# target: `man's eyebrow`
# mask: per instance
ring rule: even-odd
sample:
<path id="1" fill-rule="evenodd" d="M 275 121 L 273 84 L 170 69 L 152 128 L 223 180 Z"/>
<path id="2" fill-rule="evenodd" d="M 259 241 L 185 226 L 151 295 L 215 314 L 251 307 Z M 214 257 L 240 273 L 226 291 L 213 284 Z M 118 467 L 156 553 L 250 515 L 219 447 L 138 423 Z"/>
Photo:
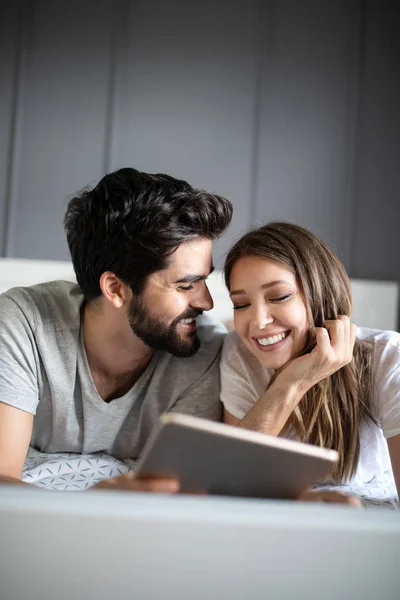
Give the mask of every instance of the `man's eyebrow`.
<path id="1" fill-rule="evenodd" d="M 183 283 L 193 283 L 199 281 L 205 280 L 214 270 L 214 266 L 212 266 L 209 273 L 206 275 L 201 275 L 189 274 L 178 280 L 174 281 L 174 284 Z"/>
<path id="2" fill-rule="evenodd" d="M 277 280 L 264 284 L 259 287 L 262 289 L 267 289 L 274 286 L 278 284 L 282 284 L 283 283 L 291 285 L 290 282 L 283 280 Z M 234 290 L 230 292 L 230 297 L 237 295 L 244 294 L 247 292 L 243 289 L 238 289 L 240 290 Z"/>

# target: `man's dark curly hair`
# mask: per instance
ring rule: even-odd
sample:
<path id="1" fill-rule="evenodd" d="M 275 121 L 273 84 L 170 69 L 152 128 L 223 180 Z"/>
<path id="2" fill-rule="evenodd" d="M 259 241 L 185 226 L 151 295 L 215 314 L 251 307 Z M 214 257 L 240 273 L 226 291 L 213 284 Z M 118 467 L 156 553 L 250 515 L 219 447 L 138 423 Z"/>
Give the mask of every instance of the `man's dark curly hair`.
<path id="1" fill-rule="evenodd" d="M 86 188 L 69 201 L 64 223 L 70 252 L 77 280 L 88 302 L 101 295 L 99 280 L 104 271 L 111 271 L 131 288 L 136 295 L 144 289 L 146 279 L 153 273 L 166 268 L 169 263 L 169 258 L 180 244 L 197 237 L 212 239 L 219 237 L 230 223 L 232 216 L 232 205 L 227 199 L 192 187 L 185 181 L 163 174 L 149 174 L 130 168 L 123 168 L 107 175 L 91 190 Z"/>

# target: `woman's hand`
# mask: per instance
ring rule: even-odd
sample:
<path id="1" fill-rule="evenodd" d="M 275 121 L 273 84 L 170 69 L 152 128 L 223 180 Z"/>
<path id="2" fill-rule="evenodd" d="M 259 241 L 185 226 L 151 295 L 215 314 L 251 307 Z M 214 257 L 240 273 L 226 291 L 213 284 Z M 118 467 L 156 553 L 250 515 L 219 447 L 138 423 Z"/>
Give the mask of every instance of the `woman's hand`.
<path id="1" fill-rule="evenodd" d="M 250 409 L 238 424 L 241 427 L 271 435 L 279 435 L 293 411 L 310 388 L 320 381 L 331 375 L 352 360 L 356 333 L 356 327 L 347 316 L 341 316 L 336 320 L 326 321 L 326 328 L 315 328 L 315 345 L 312 351 L 291 361 L 277 373 L 276 377 L 261 397 Z"/>
<path id="2" fill-rule="evenodd" d="M 360 508 L 362 508 L 362 503 L 357 497 L 342 493 L 338 491 L 332 490 L 318 490 L 308 489 L 303 491 L 298 498 L 299 501 L 313 502 L 334 503 L 344 504 Z"/>
<path id="3" fill-rule="evenodd" d="M 315 328 L 315 345 L 311 352 L 295 359 L 291 362 L 278 374 L 274 383 L 278 385 L 295 385 L 302 394 L 309 390 L 315 384 L 337 371 L 352 360 L 356 334 L 356 327 L 347 316 L 339 316 L 338 319 L 326 321 L 326 328 Z"/>

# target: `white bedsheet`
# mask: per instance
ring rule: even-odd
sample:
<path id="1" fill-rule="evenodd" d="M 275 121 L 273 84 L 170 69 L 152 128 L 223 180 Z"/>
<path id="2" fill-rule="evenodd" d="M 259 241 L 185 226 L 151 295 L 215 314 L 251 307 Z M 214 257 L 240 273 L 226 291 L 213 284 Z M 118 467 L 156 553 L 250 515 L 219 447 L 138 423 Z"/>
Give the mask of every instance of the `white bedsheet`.
<path id="1" fill-rule="evenodd" d="M 100 453 L 84 455 L 67 453 L 55 454 L 49 454 L 41 453 L 30 447 L 23 471 L 23 480 L 41 488 L 52 490 L 75 491 L 85 490 L 101 480 L 123 474 L 135 468 L 135 461 L 129 460 L 121 461 L 104 453 Z M 349 485 L 337 487 L 329 486 L 319 486 L 327 489 L 336 489 L 359 497 L 366 508 L 376 507 L 394 510 L 399 510 L 397 494 L 392 478 L 389 474 L 379 480 L 375 479 L 363 487 L 357 487 Z"/>

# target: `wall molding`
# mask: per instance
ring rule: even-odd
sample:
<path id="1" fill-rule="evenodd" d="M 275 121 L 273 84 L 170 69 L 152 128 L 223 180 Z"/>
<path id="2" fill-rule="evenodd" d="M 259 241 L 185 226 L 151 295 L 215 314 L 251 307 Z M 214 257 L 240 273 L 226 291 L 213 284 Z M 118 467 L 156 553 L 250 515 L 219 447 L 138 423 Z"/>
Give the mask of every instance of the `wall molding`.
<path id="1" fill-rule="evenodd" d="M 4 206 L 1 255 L 6 257 L 12 255 L 13 243 L 13 229 L 12 224 L 15 220 L 14 207 L 18 197 L 18 180 L 17 176 L 20 157 L 20 148 L 23 111 L 24 84 L 33 16 L 33 4 L 28 0 L 20 0 L 17 12 L 17 26 L 16 57 L 14 67 L 14 72 L 9 143 L 8 162 L 6 170 L 6 176 Z"/>

